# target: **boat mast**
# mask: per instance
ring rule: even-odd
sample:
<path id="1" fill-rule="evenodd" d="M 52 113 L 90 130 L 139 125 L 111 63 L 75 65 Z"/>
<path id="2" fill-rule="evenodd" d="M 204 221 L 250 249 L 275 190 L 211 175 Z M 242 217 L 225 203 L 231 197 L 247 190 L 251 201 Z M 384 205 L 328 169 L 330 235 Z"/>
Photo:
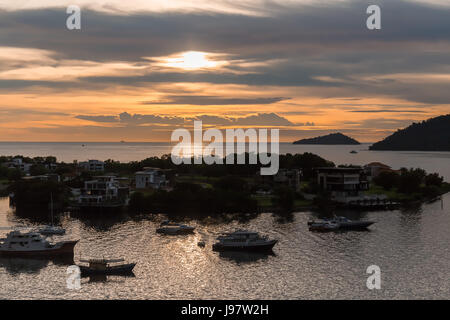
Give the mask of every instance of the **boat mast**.
<path id="1" fill-rule="evenodd" d="M 50 196 L 51 200 L 51 205 L 50 203 L 51 209 L 51 220 L 52 226 L 54 226 L 53 211 L 53 200 L 52 193 L 50 194 L 51 198 Z"/>

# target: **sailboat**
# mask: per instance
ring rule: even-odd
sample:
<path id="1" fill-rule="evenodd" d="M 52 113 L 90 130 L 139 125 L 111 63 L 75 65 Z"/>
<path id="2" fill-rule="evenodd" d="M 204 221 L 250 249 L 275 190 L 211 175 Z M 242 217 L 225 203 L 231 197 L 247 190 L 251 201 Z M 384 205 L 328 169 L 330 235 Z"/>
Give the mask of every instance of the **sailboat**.
<path id="1" fill-rule="evenodd" d="M 66 231 L 65 229 L 57 226 L 54 226 L 53 209 L 53 201 L 52 192 L 51 195 L 51 215 L 52 223 L 51 225 L 47 225 L 45 226 L 41 229 L 39 231 L 40 234 L 48 236 L 51 235 L 64 235 Z"/>

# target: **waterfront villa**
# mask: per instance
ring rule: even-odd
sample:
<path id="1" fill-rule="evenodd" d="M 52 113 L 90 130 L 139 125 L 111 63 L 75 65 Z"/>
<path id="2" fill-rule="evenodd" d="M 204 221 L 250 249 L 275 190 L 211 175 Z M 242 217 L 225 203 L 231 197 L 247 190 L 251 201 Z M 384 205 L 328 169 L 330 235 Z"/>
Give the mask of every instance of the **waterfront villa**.
<path id="1" fill-rule="evenodd" d="M 378 162 L 372 162 L 364 166 L 364 171 L 369 181 L 378 176 L 380 173 L 385 172 L 393 171 L 391 167 L 385 164 Z"/>
<path id="2" fill-rule="evenodd" d="M 89 161 L 80 162 L 79 161 L 78 166 L 84 170 L 94 172 L 103 172 L 104 170 L 104 163 L 103 161 L 95 160 L 87 160 Z"/>
<path id="3" fill-rule="evenodd" d="M 85 207 L 112 207 L 124 205 L 128 202 L 129 192 L 129 188 L 121 185 L 119 180 L 114 176 L 98 176 L 93 178 L 96 180 L 85 181 L 84 188 L 81 189 L 81 194 L 78 198 L 78 206 Z"/>
<path id="4" fill-rule="evenodd" d="M 158 189 L 167 185 L 167 181 L 165 173 L 168 170 L 164 170 L 159 168 L 145 167 L 143 171 L 139 171 L 135 173 L 135 183 L 136 189 L 154 188 Z"/>
<path id="5" fill-rule="evenodd" d="M 280 168 L 277 173 L 278 174 L 272 175 L 259 175 L 263 183 L 269 185 L 273 187 L 281 185 L 287 186 L 296 191 L 300 191 L 301 173 L 301 169 L 284 169 Z"/>
<path id="6" fill-rule="evenodd" d="M 316 168 L 317 176 L 317 182 L 322 190 L 330 192 L 332 197 L 333 198 L 338 201 L 342 201 L 346 202 L 345 199 L 351 197 L 359 197 L 362 191 L 365 191 L 369 189 L 369 183 L 365 175 L 364 170 L 360 167 L 352 168 L 330 167 Z"/>

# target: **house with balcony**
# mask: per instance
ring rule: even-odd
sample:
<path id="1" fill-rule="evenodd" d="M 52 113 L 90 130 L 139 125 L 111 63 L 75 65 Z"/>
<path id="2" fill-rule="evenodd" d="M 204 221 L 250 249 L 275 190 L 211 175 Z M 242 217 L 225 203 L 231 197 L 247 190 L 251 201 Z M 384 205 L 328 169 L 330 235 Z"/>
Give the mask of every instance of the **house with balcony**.
<path id="1" fill-rule="evenodd" d="M 321 190 L 325 191 L 330 193 L 333 199 L 339 202 L 346 202 L 357 199 L 363 196 L 362 192 L 369 189 L 369 183 L 364 172 L 363 168 L 359 167 L 349 168 L 351 167 L 327 167 L 325 168 L 316 168 L 315 170 L 317 174 L 317 182 Z"/>
<path id="2" fill-rule="evenodd" d="M 77 201 L 77 205 L 80 207 L 120 207 L 128 203 L 129 195 L 129 187 L 122 185 L 119 179 L 114 176 L 96 176 L 93 180 L 85 181 L 84 186 L 80 191 Z"/>
<path id="3" fill-rule="evenodd" d="M 102 172 L 105 170 L 104 163 L 103 161 L 95 160 L 87 160 L 89 161 L 79 162 L 78 165 L 79 167 L 84 170 L 92 172 Z"/>
<path id="4" fill-rule="evenodd" d="M 168 181 L 166 178 L 166 174 L 167 170 L 165 170 L 158 168 L 148 167 L 144 167 L 144 170 L 135 173 L 135 183 L 136 189 L 141 189 L 150 188 L 159 189 L 168 185 Z"/>

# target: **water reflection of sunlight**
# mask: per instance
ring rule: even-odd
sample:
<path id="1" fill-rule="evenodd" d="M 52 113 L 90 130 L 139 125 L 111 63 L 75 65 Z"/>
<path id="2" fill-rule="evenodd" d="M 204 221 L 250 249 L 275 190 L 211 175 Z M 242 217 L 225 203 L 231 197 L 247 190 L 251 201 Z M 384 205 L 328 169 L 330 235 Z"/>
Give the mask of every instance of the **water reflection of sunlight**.
<path id="1" fill-rule="evenodd" d="M 175 259 L 170 260 L 172 263 L 176 263 L 175 268 L 181 272 L 186 275 L 192 276 L 196 274 L 201 274 L 207 271 L 206 268 L 207 264 L 205 251 L 196 244 L 201 240 L 201 235 L 196 233 L 188 236 L 174 238 L 168 245 L 167 249 L 171 252 L 175 253 Z"/>

